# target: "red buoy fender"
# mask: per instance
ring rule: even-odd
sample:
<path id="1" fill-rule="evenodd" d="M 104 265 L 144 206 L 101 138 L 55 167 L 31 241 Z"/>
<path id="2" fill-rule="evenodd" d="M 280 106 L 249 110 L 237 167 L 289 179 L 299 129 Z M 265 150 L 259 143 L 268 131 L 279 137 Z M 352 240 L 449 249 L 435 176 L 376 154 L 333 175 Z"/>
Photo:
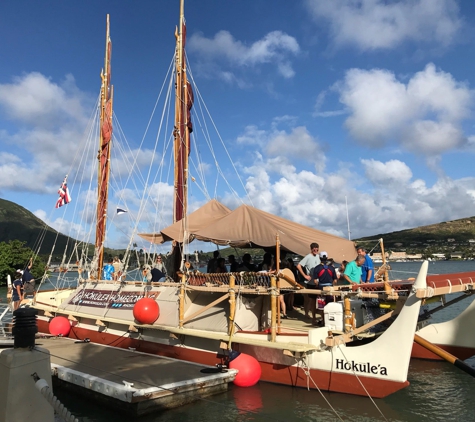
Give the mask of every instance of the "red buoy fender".
<path id="1" fill-rule="evenodd" d="M 65 317 L 61 316 L 55 316 L 49 323 L 49 333 L 55 336 L 64 336 L 64 337 L 68 336 L 70 331 L 71 327 L 70 321 Z"/>
<path id="2" fill-rule="evenodd" d="M 156 301 L 150 298 L 142 298 L 136 302 L 133 309 L 133 313 L 134 317 L 139 323 L 144 324 L 153 324 L 158 318 L 160 313 L 159 306 Z"/>
<path id="3" fill-rule="evenodd" d="M 261 376 L 261 368 L 259 362 L 253 357 L 247 354 L 241 353 L 241 354 L 229 362 L 229 368 L 233 369 L 237 369 L 239 371 L 234 381 L 234 384 L 240 387 L 249 387 L 255 385 L 259 380 Z"/>

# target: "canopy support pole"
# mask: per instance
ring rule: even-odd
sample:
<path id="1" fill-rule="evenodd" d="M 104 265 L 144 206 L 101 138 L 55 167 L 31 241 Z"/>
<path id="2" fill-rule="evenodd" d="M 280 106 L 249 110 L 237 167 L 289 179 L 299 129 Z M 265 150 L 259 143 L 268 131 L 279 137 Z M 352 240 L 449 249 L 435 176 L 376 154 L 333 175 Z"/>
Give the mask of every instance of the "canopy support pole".
<path id="1" fill-rule="evenodd" d="M 179 296 L 179 327 L 183 329 L 184 319 L 184 309 L 185 303 L 184 305 L 185 292 L 185 288 L 186 278 L 185 274 L 181 274 L 181 282 Z"/>
<path id="2" fill-rule="evenodd" d="M 235 288 L 235 276 L 231 274 L 229 281 L 229 301 L 230 305 L 229 324 L 228 334 L 229 334 L 228 350 L 231 350 L 232 337 L 234 333 L 235 324 L 234 326 L 236 309 Z"/>
<path id="3" fill-rule="evenodd" d="M 275 276 L 271 276 L 271 329 L 271 341 L 274 342 L 276 341 L 276 334 L 277 314 L 277 303 L 278 299 L 276 282 L 276 278 Z"/>

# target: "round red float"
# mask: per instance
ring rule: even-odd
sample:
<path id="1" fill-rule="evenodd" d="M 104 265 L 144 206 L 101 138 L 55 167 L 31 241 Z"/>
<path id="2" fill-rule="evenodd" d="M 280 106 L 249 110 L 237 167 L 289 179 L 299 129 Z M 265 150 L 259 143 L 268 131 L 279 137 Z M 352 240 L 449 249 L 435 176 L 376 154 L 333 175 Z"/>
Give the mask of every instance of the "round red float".
<path id="1" fill-rule="evenodd" d="M 158 318 L 160 313 L 159 306 L 156 301 L 150 298 L 143 298 L 138 300 L 134 306 L 133 311 L 134 318 L 141 324 L 153 324 Z"/>
<path id="2" fill-rule="evenodd" d="M 241 354 L 229 362 L 229 368 L 233 369 L 237 369 L 239 371 L 234 381 L 234 384 L 240 387 L 249 387 L 255 385 L 259 380 L 261 376 L 261 368 L 259 362 L 253 357 L 249 355 L 241 353 Z"/>
<path id="3" fill-rule="evenodd" d="M 49 333 L 55 336 L 68 336 L 71 328 L 70 321 L 65 317 L 61 316 L 57 316 L 52 319 L 49 324 Z"/>

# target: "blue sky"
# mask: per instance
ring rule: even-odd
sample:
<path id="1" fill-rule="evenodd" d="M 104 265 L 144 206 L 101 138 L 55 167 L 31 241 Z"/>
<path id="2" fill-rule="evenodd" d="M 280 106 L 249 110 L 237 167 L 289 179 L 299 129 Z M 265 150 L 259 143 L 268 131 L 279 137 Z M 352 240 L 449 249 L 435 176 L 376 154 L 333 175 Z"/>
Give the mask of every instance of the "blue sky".
<path id="1" fill-rule="evenodd" d="M 188 34 L 187 53 L 193 76 L 244 185 L 233 193 L 221 182 L 215 191 L 210 170 L 209 197 L 216 197 L 232 209 L 244 201 L 259 208 L 331 233 L 347 237 L 346 202 L 353 238 L 475 215 L 475 196 L 473 168 L 474 149 L 475 63 L 472 57 L 475 45 L 475 4 L 468 0 L 414 0 L 392 1 L 370 0 L 274 0 L 188 2 L 185 7 Z M 132 2 L 98 1 L 67 2 L 54 0 L 38 2 L 20 1 L 0 3 L 0 175 L 0 197 L 17 202 L 60 230 L 69 218 L 64 209 L 54 210 L 58 187 L 66 171 L 74 171 L 73 156 L 86 130 L 100 88 L 99 74 L 103 62 L 106 13 L 111 15 L 112 59 L 112 80 L 115 90 L 114 111 L 132 149 L 140 152 L 143 162 L 153 146 L 153 136 L 140 145 L 150 114 L 174 53 L 174 28 L 178 21 L 178 1 L 148 1 Z M 168 180 L 156 201 L 169 211 L 172 206 Z M 192 189 L 191 208 L 195 208 L 207 200 L 198 189 Z M 125 244 L 126 227 L 118 227 L 113 246 Z M 225 172 L 231 183 L 238 183 L 228 163 Z M 171 214 L 166 211 L 159 224 L 167 225 Z M 121 198 L 112 198 L 111 206 L 123 206 Z M 214 161 L 203 153 L 205 169 Z M 218 159 L 224 162 L 227 155 L 220 149 Z M 72 187 L 73 201 L 81 200 Z"/>

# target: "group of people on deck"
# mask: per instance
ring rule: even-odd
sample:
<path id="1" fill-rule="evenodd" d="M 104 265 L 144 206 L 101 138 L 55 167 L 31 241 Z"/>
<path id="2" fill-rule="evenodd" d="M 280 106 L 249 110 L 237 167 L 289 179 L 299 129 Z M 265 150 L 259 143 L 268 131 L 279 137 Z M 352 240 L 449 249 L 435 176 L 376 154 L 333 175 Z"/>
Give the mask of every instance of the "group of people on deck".
<path id="1" fill-rule="evenodd" d="M 120 279 L 122 275 L 122 263 L 118 256 L 116 256 L 106 264 L 103 269 L 103 280 L 112 280 L 116 281 L 120 280 Z"/>
<path id="2" fill-rule="evenodd" d="M 375 274 L 373 262 L 371 258 L 364 248 L 360 246 L 357 247 L 357 256 L 354 261 L 349 262 L 343 261 L 338 269 L 334 267 L 333 262 L 328 256 L 327 252 L 323 251 L 319 252 L 319 245 L 313 242 L 310 246 L 310 253 L 303 258 L 296 267 L 301 278 L 303 287 L 310 289 L 322 289 L 323 287 L 335 285 L 340 282 L 343 284 L 348 284 L 373 283 Z M 312 320 L 313 324 L 317 324 L 316 317 L 317 313 L 321 315 L 320 323 L 323 323 L 323 306 L 335 300 L 333 296 L 328 295 L 319 298 L 315 295 L 304 295 L 304 312 L 306 317 L 310 317 L 309 313 L 312 311 Z M 317 306 L 318 298 L 321 306 Z"/>
<path id="3" fill-rule="evenodd" d="M 356 259 L 349 262 L 343 261 L 339 268 L 335 268 L 334 263 L 326 251 L 319 251 L 319 243 L 311 243 L 310 252 L 295 266 L 292 259 L 285 260 L 286 251 L 282 251 L 279 268 L 289 268 L 303 287 L 309 289 L 319 289 L 339 283 L 348 284 L 373 283 L 375 273 L 372 259 L 363 247 L 358 246 Z M 271 253 L 266 252 L 261 263 L 257 265 L 252 263 L 252 258 L 250 254 L 244 254 L 241 263 L 237 262 L 234 255 L 229 255 L 230 272 L 250 271 L 255 272 L 259 271 L 272 272 L 276 270 L 275 259 Z M 309 294 L 303 296 L 303 305 L 305 316 L 309 318 L 312 312 L 312 322 L 317 325 L 316 316 L 319 313 L 323 322 L 323 306 L 334 300 L 334 296 L 320 296 Z M 219 251 L 214 251 L 213 256 L 208 262 L 207 273 L 227 273 L 225 258 L 221 257 Z M 290 293 L 287 297 L 288 301 L 284 301 L 284 295 L 279 296 L 282 318 L 287 318 L 286 310 L 288 306 L 293 307 L 294 294 Z"/>
<path id="4" fill-rule="evenodd" d="M 164 264 L 162 255 L 157 255 L 152 266 L 146 265 L 143 270 L 144 282 L 165 282 L 167 279 L 167 270 L 165 264 Z"/>
<path id="5" fill-rule="evenodd" d="M 19 308 L 22 301 L 23 300 L 28 297 L 34 297 L 36 293 L 35 288 L 35 280 L 33 276 L 30 271 L 33 263 L 31 259 L 28 264 L 24 270 L 17 269 L 14 276 L 15 277 L 12 286 L 12 297 L 13 311 Z"/>

